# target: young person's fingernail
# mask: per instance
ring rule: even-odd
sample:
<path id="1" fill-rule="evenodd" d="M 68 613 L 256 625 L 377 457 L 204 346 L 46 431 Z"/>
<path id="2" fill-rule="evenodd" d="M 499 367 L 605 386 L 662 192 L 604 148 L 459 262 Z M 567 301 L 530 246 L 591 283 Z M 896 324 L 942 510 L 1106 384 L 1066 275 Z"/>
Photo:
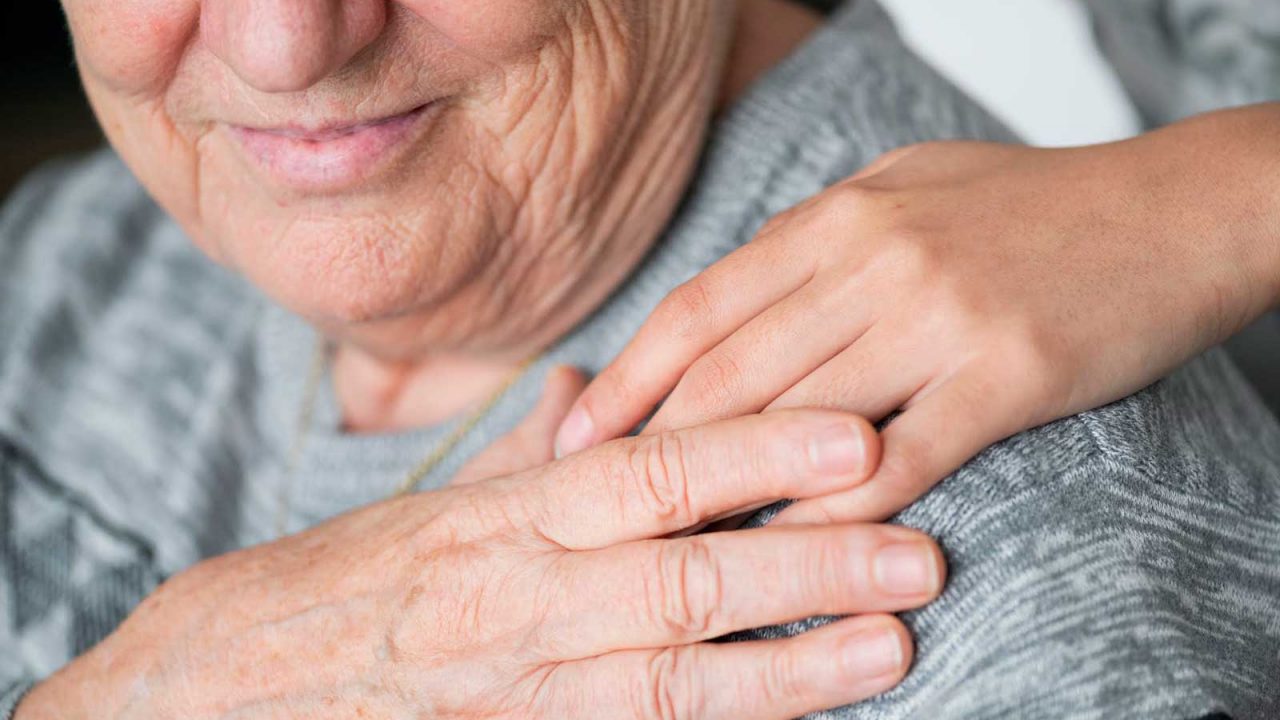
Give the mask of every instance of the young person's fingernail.
<path id="1" fill-rule="evenodd" d="M 862 434 L 851 423 L 839 422 L 826 427 L 811 438 L 808 449 L 811 463 L 818 472 L 833 475 L 845 475 L 861 471 L 865 462 L 866 452 Z"/>
<path id="2" fill-rule="evenodd" d="M 876 583 L 882 591 L 888 594 L 905 596 L 931 594 L 936 591 L 940 578 L 940 574 L 936 554 L 932 547 L 924 543 L 917 542 L 888 545 L 878 551 L 873 562 L 873 571 Z"/>
<path id="3" fill-rule="evenodd" d="M 901 671 L 905 656 L 900 636 L 889 628 L 875 630 L 859 632 L 845 641 L 842 654 L 845 669 L 853 679 L 873 679 Z"/>
<path id="4" fill-rule="evenodd" d="M 594 423 L 585 409 L 581 407 L 575 407 L 564 420 L 556 436 L 555 449 L 555 458 L 559 459 L 565 456 L 582 450 L 590 446 L 594 429 Z"/>

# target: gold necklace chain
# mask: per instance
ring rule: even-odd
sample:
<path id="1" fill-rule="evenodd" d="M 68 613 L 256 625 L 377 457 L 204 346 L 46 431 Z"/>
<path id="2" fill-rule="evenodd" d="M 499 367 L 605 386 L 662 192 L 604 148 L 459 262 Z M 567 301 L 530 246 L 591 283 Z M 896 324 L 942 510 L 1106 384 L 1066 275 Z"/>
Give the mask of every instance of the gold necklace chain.
<path id="1" fill-rule="evenodd" d="M 415 492 L 427 476 L 441 464 L 458 445 L 500 401 L 538 359 L 541 355 L 534 355 L 520 364 L 482 404 L 462 419 L 448 435 L 433 446 L 432 450 L 407 473 L 389 497 L 399 497 Z M 313 428 L 315 411 L 320 387 L 328 365 L 326 344 L 321 338 L 317 342 L 304 388 L 303 400 L 290 448 L 279 500 L 276 527 L 278 537 L 284 536 L 288 518 L 292 482 L 298 468 L 306 440 Z"/>

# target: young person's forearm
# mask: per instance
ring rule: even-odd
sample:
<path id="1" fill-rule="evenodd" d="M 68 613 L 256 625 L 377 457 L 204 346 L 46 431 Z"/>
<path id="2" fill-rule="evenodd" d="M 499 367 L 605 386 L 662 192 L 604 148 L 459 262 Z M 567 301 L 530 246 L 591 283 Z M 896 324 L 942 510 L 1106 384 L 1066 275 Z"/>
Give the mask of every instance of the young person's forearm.
<path id="1" fill-rule="evenodd" d="M 1227 255 L 1239 270 L 1239 285 L 1220 288 L 1223 297 L 1219 299 L 1241 326 L 1280 304 L 1280 103 L 1267 103 L 1196 116 L 1151 133 L 1133 142 L 1134 150 L 1167 154 L 1168 162 L 1141 162 L 1149 171 L 1152 201 L 1161 204 L 1166 212 L 1177 214 L 1188 238 L 1203 238 L 1206 254 Z"/>

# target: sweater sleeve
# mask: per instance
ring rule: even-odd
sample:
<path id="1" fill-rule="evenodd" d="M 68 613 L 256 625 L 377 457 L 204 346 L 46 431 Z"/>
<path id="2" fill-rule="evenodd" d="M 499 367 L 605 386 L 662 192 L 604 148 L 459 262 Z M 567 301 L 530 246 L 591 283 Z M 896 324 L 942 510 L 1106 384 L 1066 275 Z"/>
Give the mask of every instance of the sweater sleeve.
<path id="1" fill-rule="evenodd" d="M 152 541 L 113 519 L 81 491 L 76 473 L 92 473 L 95 467 L 64 462 L 65 456 L 53 451 L 37 454 L 27 433 L 29 416 L 14 412 L 0 416 L 0 720 L 8 720 L 29 688 L 90 648 L 117 627 L 132 608 L 163 580 Z M 58 331 L 32 332 L 38 318 L 73 312 L 73 305 L 55 302 L 64 255 L 91 253 L 86 242 L 79 248 L 49 241 L 51 236 L 38 230 L 50 223 L 75 225 L 82 219 L 58 203 L 59 189 L 67 186 L 67 173 L 80 165 L 56 163 L 30 177 L 0 209 L 0 355 L 1 405 L 23 409 L 32 407 L 31 384 L 13 381 L 23 375 L 15 357 L 57 358 L 57 354 L 39 354 L 67 341 L 67 333 L 51 324 Z"/>
<path id="2" fill-rule="evenodd" d="M 832 720 L 920 717 L 936 720 L 1011 717 L 1027 720 L 1069 717 L 1192 719 L 1224 715 L 1239 719 L 1280 717 L 1280 523 L 1280 428 L 1222 352 L 1213 351 L 1161 382 L 1126 400 L 1020 434 L 987 450 L 898 516 L 897 521 L 936 537 L 948 557 L 948 586 L 937 602 L 902 616 L 917 640 L 913 670 L 898 688 L 866 702 L 812 716 Z M 743 634 L 742 640 L 791 636 L 830 621 L 819 618 Z"/>
<path id="3" fill-rule="evenodd" d="M 8 720 L 22 695 L 36 682 L 90 649 L 117 627 L 129 612 L 163 580 L 156 566 L 153 549 L 143 539 L 112 523 L 57 480 L 13 441 L 0 438 L 0 720 Z"/>
<path id="4" fill-rule="evenodd" d="M 4 689 L 0 690 L 0 720 L 12 720 L 18 704 L 25 695 L 31 688 L 33 684 L 28 678 L 19 677 L 15 679 L 0 679 Z"/>
<path id="5" fill-rule="evenodd" d="M 26 605 L 24 594 L 34 580 L 22 568 L 18 558 L 23 551 L 16 546 L 16 520 L 26 509 L 20 501 L 16 489 L 8 480 L 17 476 L 17 469 L 0 449 L 0 720 L 12 720 L 19 703 L 38 681 L 27 657 L 29 650 L 23 643 L 19 623 Z M 39 198 L 48 195 L 51 181 L 58 171 L 52 167 L 41 170 L 25 180 L 0 210 L 0 267 L 25 269 L 30 261 L 29 245 L 19 241 L 14 229 L 29 221 L 29 214 L 40 205 Z M 15 285 L 22 281 L 23 272 L 0 274 L 0 338 L 11 337 L 22 311 L 22 304 L 14 300 Z M 0 346 L 0 375 L 5 371 L 5 354 Z"/>
<path id="6" fill-rule="evenodd" d="M 1113 65 L 1147 125 L 1152 128 L 1201 112 L 1280 99 L 1280 4 L 1272 0 L 1082 0 L 1091 12 L 1098 44 Z"/>

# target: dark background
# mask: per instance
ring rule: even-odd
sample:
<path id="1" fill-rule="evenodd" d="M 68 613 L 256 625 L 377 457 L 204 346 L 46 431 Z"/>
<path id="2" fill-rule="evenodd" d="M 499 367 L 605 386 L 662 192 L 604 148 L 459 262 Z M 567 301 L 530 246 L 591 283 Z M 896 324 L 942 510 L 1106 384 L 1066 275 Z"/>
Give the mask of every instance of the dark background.
<path id="1" fill-rule="evenodd" d="M 57 156 L 86 151 L 101 145 L 103 141 L 83 94 L 75 68 L 70 41 L 60 3 L 55 0 L 0 0 L 0 197 L 6 196 L 18 180 L 37 165 Z"/>

